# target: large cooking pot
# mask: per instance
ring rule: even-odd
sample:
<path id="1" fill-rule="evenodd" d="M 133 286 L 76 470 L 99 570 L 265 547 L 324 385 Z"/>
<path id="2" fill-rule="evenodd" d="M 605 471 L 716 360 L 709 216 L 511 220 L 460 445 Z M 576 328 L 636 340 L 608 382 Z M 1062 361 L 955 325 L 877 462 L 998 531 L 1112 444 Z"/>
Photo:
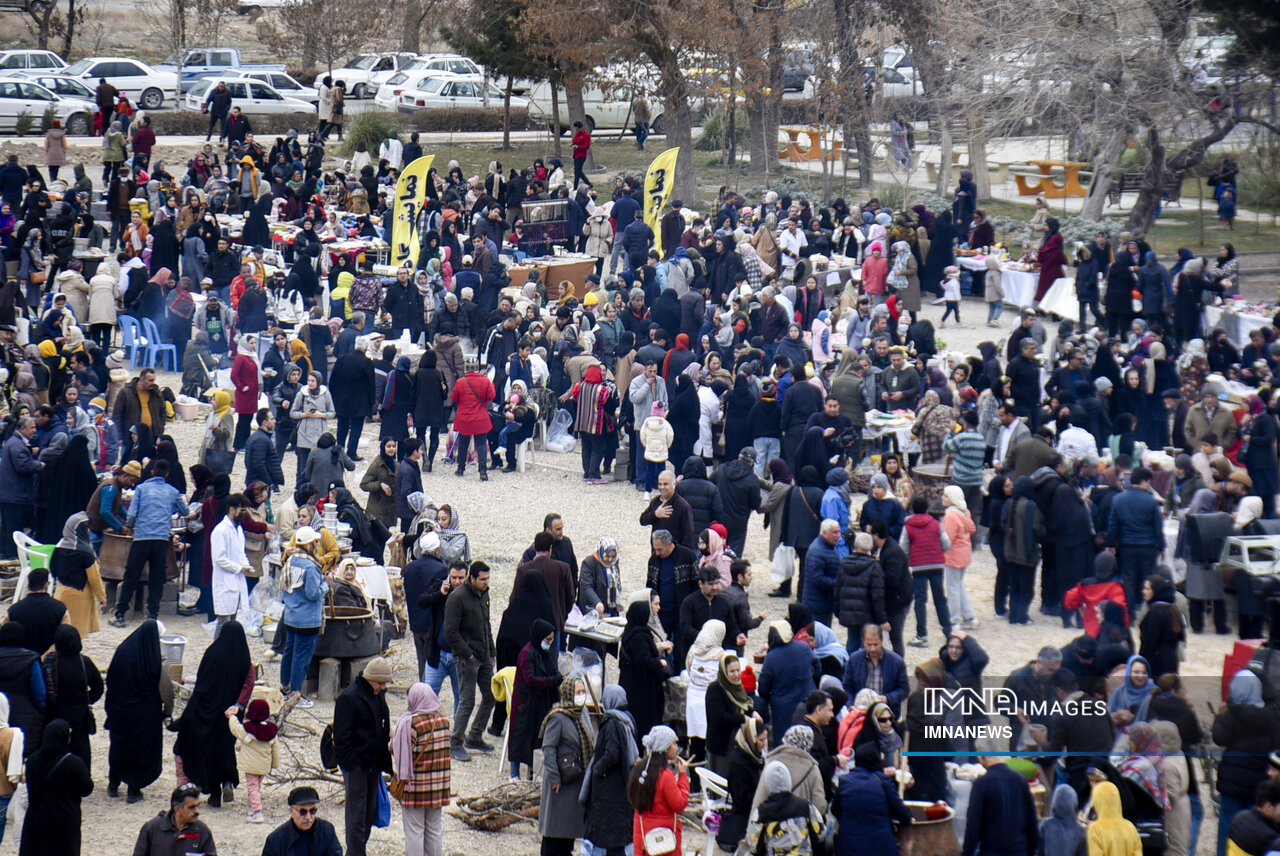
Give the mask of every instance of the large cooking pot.
<path id="1" fill-rule="evenodd" d="M 919 801 L 905 801 L 906 806 L 912 813 L 913 821 L 911 825 L 899 827 L 897 834 L 901 856 L 960 856 L 962 848 L 956 834 L 953 823 L 955 812 L 951 807 L 947 806 L 942 817 L 931 819 L 926 815 L 926 809 L 930 809 L 933 804 Z"/>
<path id="2" fill-rule="evenodd" d="M 358 607 L 325 605 L 324 610 L 324 623 L 316 645 L 314 656 L 318 658 L 332 658 L 341 659 L 374 657 L 382 652 L 382 644 L 378 632 L 378 623 L 372 610 Z"/>
<path id="3" fill-rule="evenodd" d="M 918 465 L 911 470 L 911 476 L 913 483 L 914 496 L 923 496 L 928 502 L 928 513 L 940 517 L 945 510 L 942 504 L 943 489 L 954 482 L 949 461 L 945 464 L 936 464 Z"/>

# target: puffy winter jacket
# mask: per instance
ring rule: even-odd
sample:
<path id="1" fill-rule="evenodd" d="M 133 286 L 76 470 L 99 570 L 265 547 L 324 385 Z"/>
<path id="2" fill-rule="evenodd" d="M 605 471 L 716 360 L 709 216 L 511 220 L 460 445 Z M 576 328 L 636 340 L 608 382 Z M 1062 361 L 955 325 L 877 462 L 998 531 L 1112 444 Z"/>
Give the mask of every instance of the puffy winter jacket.
<path id="1" fill-rule="evenodd" d="M 753 511 L 758 510 L 761 502 L 760 483 L 751 464 L 739 458 L 722 465 L 717 470 L 714 477 L 724 509 L 724 518 L 727 523 L 745 524 Z M 822 503 L 819 492 L 818 504 Z M 815 504 L 815 512 L 819 508 Z"/>
<path id="2" fill-rule="evenodd" d="M 910 515 L 905 522 L 903 534 L 901 538 L 902 547 L 908 556 L 911 569 L 916 570 L 942 567 L 945 562 L 944 551 L 950 547 L 950 540 L 938 521 L 927 513 Z"/>
<path id="3" fill-rule="evenodd" d="M 724 511 L 719 490 L 707 477 L 706 464 L 700 456 L 691 456 L 683 462 L 682 477 L 676 488 L 676 492 L 688 502 L 693 512 L 694 531 L 699 533 L 708 528 L 712 522 L 724 521 Z"/>
<path id="4" fill-rule="evenodd" d="M 851 633 L 860 632 L 860 627 L 868 623 L 881 624 L 888 622 L 888 614 L 885 607 L 884 573 L 879 563 L 872 555 L 854 554 L 844 558 L 840 563 L 834 591 L 836 616 Z"/>
<path id="5" fill-rule="evenodd" d="M 804 589 L 802 601 L 817 617 L 830 616 L 833 612 L 835 604 L 835 587 L 841 560 L 835 546 L 830 544 L 819 535 L 809 543 L 804 559 Z"/>

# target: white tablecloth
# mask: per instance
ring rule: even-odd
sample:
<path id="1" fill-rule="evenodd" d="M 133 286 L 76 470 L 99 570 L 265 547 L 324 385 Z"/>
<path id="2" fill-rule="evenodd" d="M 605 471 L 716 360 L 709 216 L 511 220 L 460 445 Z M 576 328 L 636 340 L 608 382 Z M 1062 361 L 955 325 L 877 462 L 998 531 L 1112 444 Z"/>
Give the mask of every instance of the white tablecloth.
<path id="1" fill-rule="evenodd" d="M 1270 326 L 1272 320 L 1265 316 L 1250 312 L 1235 311 L 1228 306 L 1206 306 L 1203 311 L 1205 333 L 1216 327 L 1222 327 L 1226 332 L 1229 340 L 1239 349 L 1249 345 L 1249 334 L 1251 330 Z"/>
<path id="2" fill-rule="evenodd" d="M 1005 294 L 1005 304 L 1021 307 L 1029 306 L 1034 298 L 1039 279 L 1039 272 L 1020 271 L 1003 268 L 1001 280 Z M 1066 318 L 1077 318 L 1078 306 L 1074 289 L 1074 278 L 1064 277 L 1057 280 L 1041 302 L 1041 307 L 1044 311 Z M 985 270 L 985 257 L 956 256 L 956 266 L 972 271 Z"/>

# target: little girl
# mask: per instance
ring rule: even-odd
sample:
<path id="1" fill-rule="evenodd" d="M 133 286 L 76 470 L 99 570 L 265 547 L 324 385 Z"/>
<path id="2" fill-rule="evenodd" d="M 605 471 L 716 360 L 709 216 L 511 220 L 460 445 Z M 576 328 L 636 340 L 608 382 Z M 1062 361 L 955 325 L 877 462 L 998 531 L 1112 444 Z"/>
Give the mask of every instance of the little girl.
<path id="1" fill-rule="evenodd" d="M 961 321 L 959 311 L 961 296 L 960 272 L 958 267 L 952 265 L 945 268 L 945 277 L 941 284 L 946 308 L 939 327 L 944 327 L 948 316 L 954 313 L 955 320 L 958 325 Z"/>
<path id="2" fill-rule="evenodd" d="M 669 422 L 664 418 L 665 406 L 660 402 L 654 402 L 651 408 L 651 415 L 642 423 L 639 435 L 640 442 L 644 449 L 645 469 L 644 473 L 645 493 L 645 500 L 649 501 L 656 486 L 657 477 L 665 467 L 669 454 L 669 448 L 674 440 L 674 431 Z"/>
<path id="3" fill-rule="evenodd" d="M 230 709 L 227 713 L 229 729 L 237 740 L 240 757 L 239 766 L 245 772 L 248 804 L 248 820 L 252 823 L 264 823 L 261 798 L 262 779 L 279 764 L 279 750 L 277 742 L 277 727 L 270 719 L 270 712 L 267 702 L 261 698 L 250 701 L 245 711 L 243 726 Z"/>
<path id="4" fill-rule="evenodd" d="M 1222 190 L 1218 206 L 1219 215 L 1222 223 L 1232 230 L 1234 229 L 1234 220 L 1237 214 L 1237 207 L 1235 202 L 1233 189 L 1229 188 Z"/>

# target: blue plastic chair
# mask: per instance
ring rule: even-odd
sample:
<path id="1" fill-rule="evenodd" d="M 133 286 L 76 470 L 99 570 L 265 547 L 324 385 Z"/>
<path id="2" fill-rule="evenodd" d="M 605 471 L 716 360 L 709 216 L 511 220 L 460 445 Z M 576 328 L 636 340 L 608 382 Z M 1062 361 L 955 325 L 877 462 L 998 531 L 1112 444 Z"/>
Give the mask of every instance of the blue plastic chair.
<path id="1" fill-rule="evenodd" d="M 172 371 L 178 371 L 177 358 L 177 350 L 175 345 L 164 343 L 155 322 L 145 316 L 142 320 L 144 334 L 149 343 L 146 347 L 145 364 L 150 367 L 157 368 L 163 356 L 168 356 Z"/>
<path id="2" fill-rule="evenodd" d="M 142 355 L 140 352 L 145 346 L 141 340 L 137 319 L 131 316 L 122 314 L 117 319 L 121 330 L 122 340 L 122 348 L 129 354 L 131 371 L 137 369 L 139 360 Z"/>

